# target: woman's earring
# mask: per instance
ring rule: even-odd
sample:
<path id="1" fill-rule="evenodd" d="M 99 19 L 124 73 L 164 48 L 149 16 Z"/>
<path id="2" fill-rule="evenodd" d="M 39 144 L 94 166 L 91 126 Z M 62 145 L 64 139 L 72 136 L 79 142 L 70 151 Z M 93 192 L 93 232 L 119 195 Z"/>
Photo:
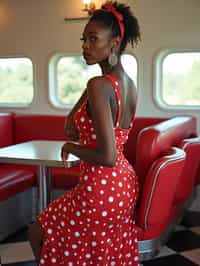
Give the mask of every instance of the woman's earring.
<path id="1" fill-rule="evenodd" d="M 112 48 L 111 51 L 111 52 L 108 58 L 108 62 L 113 68 L 118 62 L 118 58 L 116 54 L 113 50 Z"/>

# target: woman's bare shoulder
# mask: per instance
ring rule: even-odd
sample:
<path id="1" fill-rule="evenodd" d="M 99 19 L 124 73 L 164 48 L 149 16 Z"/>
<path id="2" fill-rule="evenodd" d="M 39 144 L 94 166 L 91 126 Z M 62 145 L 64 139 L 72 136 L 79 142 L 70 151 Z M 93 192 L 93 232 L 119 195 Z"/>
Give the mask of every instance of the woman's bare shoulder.
<path id="1" fill-rule="evenodd" d="M 87 85 L 87 89 L 88 93 L 94 92 L 101 93 L 102 93 L 106 92 L 109 87 L 111 87 L 110 85 L 110 81 L 104 76 L 96 76 L 92 78 L 88 81 Z"/>

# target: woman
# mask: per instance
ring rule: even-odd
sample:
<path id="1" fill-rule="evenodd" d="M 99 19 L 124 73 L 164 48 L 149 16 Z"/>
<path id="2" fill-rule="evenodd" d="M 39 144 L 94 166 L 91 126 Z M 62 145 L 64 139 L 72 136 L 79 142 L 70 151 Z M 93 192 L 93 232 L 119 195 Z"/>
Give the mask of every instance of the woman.
<path id="1" fill-rule="evenodd" d="M 134 210 L 138 194 L 138 183 L 134 170 L 123 155 L 123 145 L 126 141 L 131 128 L 136 106 L 136 89 L 133 83 L 124 70 L 120 61 L 120 56 L 126 47 L 127 43 L 137 44 L 140 39 L 140 32 L 138 22 L 127 6 L 123 4 L 109 2 L 103 5 L 101 9 L 95 11 L 84 29 L 82 40 L 83 57 L 88 65 L 99 63 L 103 75 L 90 79 L 82 96 L 69 115 L 65 128 L 65 132 L 73 140 L 79 139 L 79 143 L 71 141 L 64 144 L 61 154 L 64 162 L 70 152 L 81 158 L 81 166 L 80 181 L 78 185 L 53 202 L 39 215 L 38 220 L 30 229 L 31 244 L 35 255 L 41 265 L 83 265 L 107 266 L 114 265 L 118 266 L 139 265 L 138 259 L 137 230 L 134 219 Z"/>

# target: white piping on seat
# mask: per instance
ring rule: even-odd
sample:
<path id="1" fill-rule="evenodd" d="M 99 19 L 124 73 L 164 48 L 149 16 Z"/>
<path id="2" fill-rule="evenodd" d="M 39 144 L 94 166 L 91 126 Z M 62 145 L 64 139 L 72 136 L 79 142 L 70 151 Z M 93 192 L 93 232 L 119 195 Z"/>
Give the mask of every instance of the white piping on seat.
<path id="1" fill-rule="evenodd" d="M 176 150 L 176 153 L 168 156 L 172 156 L 176 158 L 171 158 L 161 164 L 155 175 L 155 178 L 154 178 L 152 187 L 149 199 L 148 204 L 145 215 L 144 222 L 144 226 L 146 230 L 147 228 L 147 220 L 149 213 L 152 200 L 153 196 L 153 195 L 157 181 L 158 176 L 160 172 L 161 168 L 166 167 L 164 166 L 170 162 L 180 160 L 185 158 L 185 154 L 184 151 L 179 148 L 172 147 Z M 156 162 L 154 162 L 152 166 L 152 169 L 155 163 L 156 165 Z"/>

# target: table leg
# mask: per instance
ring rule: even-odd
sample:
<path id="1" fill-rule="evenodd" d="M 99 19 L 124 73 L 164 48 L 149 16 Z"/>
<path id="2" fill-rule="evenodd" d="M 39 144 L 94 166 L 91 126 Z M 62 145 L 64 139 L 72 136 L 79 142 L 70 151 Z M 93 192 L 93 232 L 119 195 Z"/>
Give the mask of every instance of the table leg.
<path id="1" fill-rule="evenodd" d="M 47 205 L 50 203 L 51 199 L 51 193 L 52 191 L 51 180 L 52 182 L 51 177 L 51 167 L 46 167 L 46 172 L 47 186 Z"/>
<path id="2" fill-rule="evenodd" d="M 38 168 L 39 187 L 39 212 L 42 212 L 44 208 L 46 208 L 48 204 L 50 201 L 50 191 L 51 177 L 51 173 L 50 168 L 45 166 L 46 165 L 39 165 Z"/>

